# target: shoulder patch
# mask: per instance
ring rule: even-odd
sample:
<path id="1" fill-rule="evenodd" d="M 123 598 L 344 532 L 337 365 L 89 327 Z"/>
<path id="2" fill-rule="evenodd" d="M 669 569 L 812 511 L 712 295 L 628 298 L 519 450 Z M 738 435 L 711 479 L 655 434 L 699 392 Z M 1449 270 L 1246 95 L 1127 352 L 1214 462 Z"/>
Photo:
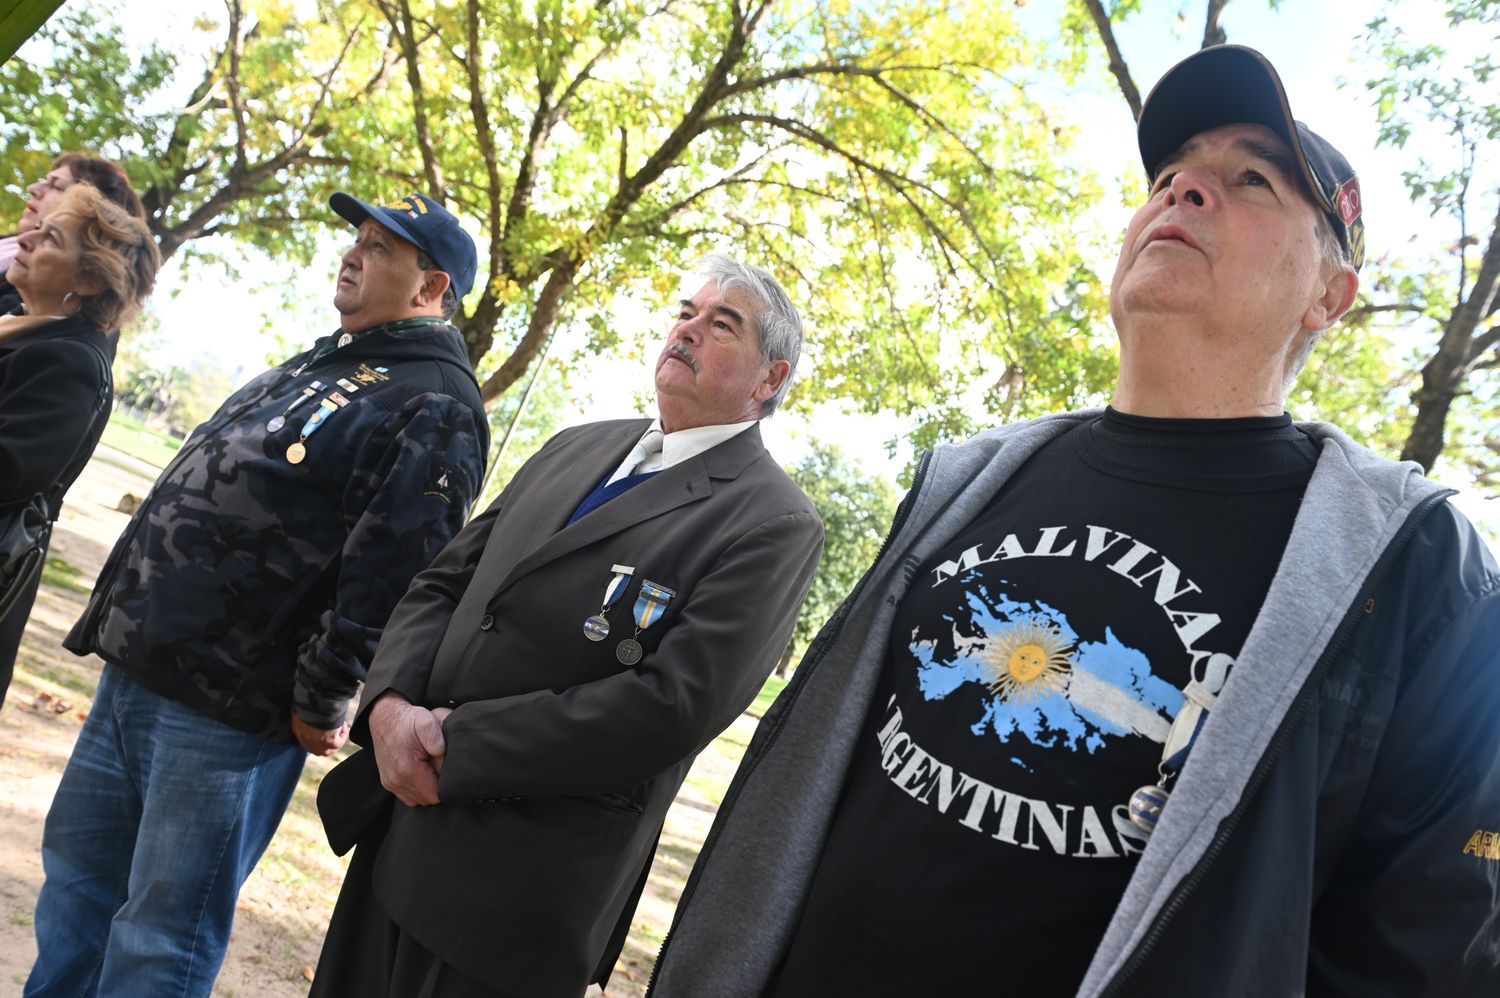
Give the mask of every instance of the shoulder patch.
<path id="1" fill-rule="evenodd" d="M 456 483 L 458 472 L 448 466 L 439 464 L 434 466 L 433 477 L 429 482 L 423 492 L 423 496 L 431 496 L 439 498 L 450 505 L 455 501 Z"/>

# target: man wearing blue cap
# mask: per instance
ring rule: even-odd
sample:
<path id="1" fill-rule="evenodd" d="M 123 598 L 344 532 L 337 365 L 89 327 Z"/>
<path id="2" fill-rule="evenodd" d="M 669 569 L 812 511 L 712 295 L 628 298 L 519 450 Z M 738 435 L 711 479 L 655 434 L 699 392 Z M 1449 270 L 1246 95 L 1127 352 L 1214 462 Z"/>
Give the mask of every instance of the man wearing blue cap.
<path id="1" fill-rule="evenodd" d="M 1064 996 L 1475 996 L 1500 992 L 1500 569 L 1472 528 L 1416 465 L 1380 459 L 1326 423 L 1293 423 L 1283 409 L 1288 388 L 1315 340 L 1351 306 L 1365 244 L 1358 182 L 1342 154 L 1293 118 L 1276 72 L 1257 51 L 1227 45 L 1201 51 L 1168 72 L 1143 106 L 1138 139 L 1152 192 L 1125 232 L 1110 296 L 1121 367 L 1111 406 L 1003 427 L 925 457 L 881 556 L 823 633 L 759 728 L 680 900 L 655 970 L 652 998 L 791 998 L 989 995 Z"/>
<path id="2" fill-rule="evenodd" d="M 45 875 L 35 918 L 38 954 L 25 995 L 208 995 L 224 956 L 239 888 L 268 843 L 288 803 L 307 753 L 330 755 L 347 739 L 346 715 L 390 613 L 411 580 L 462 527 L 481 480 L 489 434 L 479 391 L 461 336 L 448 321 L 475 280 L 476 248 L 450 212 L 419 193 L 379 208 L 341 193 L 329 203 L 359 234 L 341 261 L 334 298 L 341 329 L 241 388 L 190 436 L 131 521 L 101 572 L 87 610 L 64 642 L 72 651 L 104 659 L 99 689 L 47 818 L 43 844 Z"/>

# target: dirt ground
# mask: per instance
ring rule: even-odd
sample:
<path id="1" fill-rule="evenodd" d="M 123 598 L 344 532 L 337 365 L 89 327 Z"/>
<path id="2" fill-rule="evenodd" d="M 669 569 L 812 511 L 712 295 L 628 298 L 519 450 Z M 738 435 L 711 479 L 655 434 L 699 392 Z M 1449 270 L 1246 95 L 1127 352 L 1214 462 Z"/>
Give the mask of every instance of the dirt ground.
<path id="1" fill-rule="evenodd" d="M 129 517 L 116 508 L 124 494 L 143 495 L 157 472 L 124 454 L 102 446 L 69 495 L 49 555 L 79 570 L 75 578 L 45 582 L 27 628 L 14 680 L 0 716 L 0 994 L 18 994 L 36 954 L 31 915 L 42 879 L 40 844 L 45 815 L 79 729 L 88 712 L 101 665 L 98 659 L 79 659 L 60 648 L 61 637 L 82 612 L 92 582 Z M 314 805 L 316 787 L 333 762 L 310 758 L 298 790 L 275 838 L 241 893 L 230 949 L 213 994 L 222 998 L 294 998 L 305 995 L 345 866 L 326 846 Z M 755 720 L 745 715 L 701 755 L 668 816 L 648 885 L 607 993 L 608 998 L 636 998 L 642 994 L 683 884 L 713 819 L 717 803 L 754 728 Z"/>

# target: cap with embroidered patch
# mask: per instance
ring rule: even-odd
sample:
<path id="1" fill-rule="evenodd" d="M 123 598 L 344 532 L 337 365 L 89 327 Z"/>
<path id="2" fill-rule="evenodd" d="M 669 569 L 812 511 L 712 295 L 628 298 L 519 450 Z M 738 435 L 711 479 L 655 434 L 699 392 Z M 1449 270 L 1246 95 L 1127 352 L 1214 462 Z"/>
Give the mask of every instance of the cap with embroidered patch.
<path id="1" fill-rule="evenodd" d="M 1238 123 L 1260 124 L 1274 131 L 1291 148 L 1317 206 L 1327 218 L 1357 271 L 1364 260 L 1365 235 L 1360 188 L 1355 172 L 1341 152 L 1293 117 L 1282 82 L 1272 64 L 1257 50 L 1237 45 L 1221 45 L 1200 50 L 1171 68 L 1152 89 L 1142 109 L 1138 126 L 1138 142 L 1148 179 L 1154 182 L 1159 165 L 1193 136 L 1219 126 Z"/>
<path id="2" fill-rule="evenodd" d="M 457 298 L 463 299 L 472 289 L 477 269 L 477 252 L 472 239 L 461 227 L 457 218 L 438 203 L 419 193 L 413 193 L 400 200 L 381 207 L 373 206 L 346 193 L 340 192 L 330 196 L 329 205 L 336 213 L 356 227 L 371 218 L 426 253 L 438 267 L 449 275 Z"/>

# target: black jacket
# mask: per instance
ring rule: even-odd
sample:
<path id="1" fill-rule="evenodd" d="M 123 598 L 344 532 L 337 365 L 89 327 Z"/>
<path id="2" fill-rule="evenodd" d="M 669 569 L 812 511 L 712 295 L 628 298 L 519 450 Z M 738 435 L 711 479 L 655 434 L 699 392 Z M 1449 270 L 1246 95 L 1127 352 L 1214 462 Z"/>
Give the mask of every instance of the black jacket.
<path id="1" fill-rule="evenodd" d="M 115 346 L 105 335 L 81 319 L 70 317 L 0 342 L 0 505 L 23 501 L 38 492 L 48 492 L 60 499 L 85 465 L 99 439 L 107 419 L 113 388 L 107 365 Z"/>
<path id="2" fill-rule="evenodd" d="M 317 728 L 337 728 L 371 658 L 387 617 L 411 579 L 461 527 L 480 484 L 489 434 L 478 387 L 455 328 L 410 320 L 371 330 L 340 349 L 332 338 L 249 382 L 193 433 L 156 483 L 109 557 L 86 612 L 64 642 L 78 654 L 96 653 L 159 694 L 240 730 L 283 741 L 290 738 L 290 711 Z M 306 458 L 297 464 L 287 459 L 310 418 L 334 392 L 344 399 L 303 443 Z"/>
<path id="3" fill-rule="evenodd" d="M 113 342 L 81 319 L 68 318 L 0 342 L 0 509 L 8 509 L 40 492 L 46 493 L 54 519 L 59 512 L 62 498 L 91 456 L 107 422 L 113 391 L 108 359 L 113 356 Z M 19 643 L 35 596 L 35 582 L 30 593 L 24 595 L 0 624 L 0 700 L 8 686 Z"/>

